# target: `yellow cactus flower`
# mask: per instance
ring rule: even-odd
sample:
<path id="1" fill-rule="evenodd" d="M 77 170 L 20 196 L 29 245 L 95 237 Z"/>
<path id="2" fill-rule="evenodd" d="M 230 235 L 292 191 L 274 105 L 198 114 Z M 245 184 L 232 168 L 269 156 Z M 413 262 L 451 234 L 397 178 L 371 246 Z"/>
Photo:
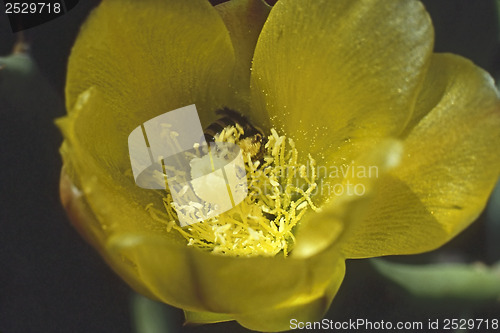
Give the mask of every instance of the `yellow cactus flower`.
<path id="1" fill-rule="evenodd" d="M 66 93 L 67 116 L 57 121 L 64 135 L 61 198 L 73 224 L 101 254 L 111 267 L 139 293 L 185 310 L 188 321 L 207 322 L 234 320 L 252 330 L 277 331 L 290 329 L 290 320 L 309 321 L 321 319 L 343 280 L 345 259 L 419 253 L 437 248 L 468 226 L 482 210 L 499 175 L 500 113 L 499 96 L 489 75 L 467 60 L 453 54 L 433 54 L 433 27 L 421 2 L 409 0 L 279 0 L 272 8 L 259 0 L 233 0 L 214 7 L 207 0 L 104 0 L 83 26 L 69 59 Z M 245 116 L 263 135 L 254 153 L 242 127 L 234 123 L 216 136 L 216 140 L 236 142 L 243 148 L 250 193 L 243 203 L 216 218 L 182 228 L 176 222 L 168 191 L 142 189 L 133 182 L 126 138 L 134 128 L 160 114 L 195 103 L 204 127 L 217 120 L 216 110 L 227 107 Z"/>

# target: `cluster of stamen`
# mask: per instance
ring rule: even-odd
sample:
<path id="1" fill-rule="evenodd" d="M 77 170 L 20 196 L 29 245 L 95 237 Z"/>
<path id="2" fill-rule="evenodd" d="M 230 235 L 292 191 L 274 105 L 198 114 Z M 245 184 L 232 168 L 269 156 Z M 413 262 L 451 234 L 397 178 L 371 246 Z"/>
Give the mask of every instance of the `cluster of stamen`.
<path id="1" fill-rule="evenodd" d="M 183 227 L 179 226 L 176 212 L 173 208 L 172 196 L 168 193 L 163 199 L 164 211 L 157 209 L 151 204 L 146 207 L 154 219 L 165 224 L 167 231 L 180 233 L 187 241 L 188 245 L 219 254 L 238 256 L 253 256 L 257 255 L 272 256 L 282 253 L 286 257 L 295 245 L 294 229 L 308 209 L 318 210 L 311 198 L 317 186 L 317 177 L 314 170 L 315 161 L 310 155 L 308 159 L 309 167 L 300 163 L 298 153 L 293 140 L 280 135 L 273 129 L 265 142 L 256 142 L 252 138 L 246 137 L 242 127 L 237 124 L 225 128 L 214 138 L 216 142 L 231 142 L 237 144 L 242 151 L 247 176 L 248 194 L 244 200 L 232 209 L 209 219 Z"/>

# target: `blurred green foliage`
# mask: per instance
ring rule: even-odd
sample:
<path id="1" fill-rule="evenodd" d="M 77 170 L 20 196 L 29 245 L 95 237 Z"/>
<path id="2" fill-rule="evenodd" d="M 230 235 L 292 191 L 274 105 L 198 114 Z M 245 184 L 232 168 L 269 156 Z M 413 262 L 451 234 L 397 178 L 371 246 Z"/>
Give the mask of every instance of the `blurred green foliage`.
<path id="1" fill-rule="evenodd" d="M 460 300 L 465 302 L 472 301 L 490 301 L 495 300 L 500 302 L 500 262 L 493 266 L 489 267 L 479 263 L 467 264 L 459 264 L 447 263 L 423 265 L 410 265 L 395 263 L 380 259 L 372 259 L 371 261 L 377 271 L 388 279 L 396 283 L 408 291 L 415 296 L 432 299 L 449 299 Z"/>

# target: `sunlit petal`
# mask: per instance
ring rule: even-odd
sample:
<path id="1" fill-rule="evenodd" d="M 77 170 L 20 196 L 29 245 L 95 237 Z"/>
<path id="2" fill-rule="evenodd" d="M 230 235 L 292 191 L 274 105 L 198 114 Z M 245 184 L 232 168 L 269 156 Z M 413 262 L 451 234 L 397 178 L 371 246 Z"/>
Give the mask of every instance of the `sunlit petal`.
<path id="1" fill-rule="evenodd" d="M 196 104 L 204 126 L 213 121 L 213 110 L 223 105 L 232 92 L 230 85 L 234 67 L 234 54 L 229 34 L 221 18 L 208 1 L 200 0 L 187 1 L 159 0 L 134 1 L 129 0 L 109 0 L 103 2 L 91 15 L 82 28 L 69 58 L 66 92 L 66 107 L 71 112 L 80 94 L 92 87 L 101 93 L 103 103 L 100 112 L 92 112 L 92 116 L 105 124 L 108 134 L 92 129 L 88 136 L 102 145 L 100 151 L 112 150 L 116 152 L 114 159 L 122 158 L 119 163 L 125 166 L 127 136 L 135 127 L 155 116 L 191 104 Z"/>
<path id="2" fill-rule="evenodd" d="M 416 1 L 398 0 L 333 1 L 327 0 L 280 0 L 273 8 L 259 38 L 256 48 L 252 76 L 252 95 L 256 114 L 262 123 L 268 123 L 268 116 L 273 126 L 296 139 L 298 149 L 310 152 L 326 164 L 348 162 L 362 151 L 382 137 L 400 133 L 411 115 L 416 95 L 424 77 L 433 45 L 433 30 L 430 20 L 421 3 Z"/>
<path id="3" fill-rule="evenodd" d="M 500 156 L 497 150 L 500 143 L 500 105 L 497 92 L 490 76 L 467 60 L 455 55 L 444 54 L 434 56 L 424 87 L 418 99 L 416 111 L 404 134 L 404 157 L 399 167 L 388 176 L 380 179 L 379 193 L 364 221 L 357 225 L 349 241 L 345 243 L 345 252 L 348 257 L 366 257 L 383 255 L 417 253 L 437 248 L 468 226 L 483 209 L 500 173 Z"/>

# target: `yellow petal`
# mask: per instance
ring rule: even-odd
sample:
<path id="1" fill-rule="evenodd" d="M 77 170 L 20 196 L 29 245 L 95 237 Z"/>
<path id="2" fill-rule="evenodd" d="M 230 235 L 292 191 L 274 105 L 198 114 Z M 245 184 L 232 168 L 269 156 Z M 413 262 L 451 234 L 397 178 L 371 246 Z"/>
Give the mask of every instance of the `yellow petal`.
<path id="1" fill-rule="evenodd" d="M 68 174 L 85 196 L 90 208 L 96 215 L 107 236 L 121 232 L 138 230 L 153 233 L 162 232 L 168 237 L 182 239 L 178 233 L 166 233 L 166 226 L 154 220 L 145 208 L 148 204 L 152 203 L 161 208 L 163 194 L 159 191 L 148 190 L 140 188 L 135 184 L 128 158 L 127 137 L 124 132 L 122 145 L 118 150 L 119 142 L 113 151 L 108 145 L 114 140 L 121 125 L 125 126 L 122 118 L 113 119 L 112 114 L 108 112 L 107 106 L 103 99 L 103 95 L 94 87 L 85 92 L 81 95 L 72 112 L 66 117 L 58 120 L 57 123 L 63 132 L 65 139 L 61 152 Z M 118 216 L 117 220 L 110 221 L 106 216 Z"/>
<path id="2" fill-rule="evenodd" d="M 231 320 L 236 320 L 243 326 L 252 330 L 271 332 L 286 331 L 291 329 L 297 322 L 320 321 L 329 307 L 341 284 L 345 271 L 345 265 L 343 261 L 338 261 L 336 264 L 336 270 L 331 278 L 330 285 L 318 295 L 313 294 L 297 297 L 283 306 L 277 306 L 270 309 L 264 309 L 257 308 L 247 313 L 234 315 L 200 312 L 185 311 L 187 323 L 213 323 Z"/>
<path id="3" fill-rule="evenodd" d="M 372 200 L 376 198 L 377 184 L 380 176 L 385 174 L 398 165 L 402 152 L 402 145 L 400 141 L 392 139 L 387 139 L 374 150 L 366 153 L 361 156 L 345 170 L 346 176 L 342 179 L 332 178 L 322 183 L 320 191 L 329 193 L 331 199 L 323 206 L 319 212 L 310 212 L 304 216 L 296 232 L 296 245 L 291 256 L 302 258 L 315 255 L 336 243 L 341 243 L 345 241 L 351 241 L 349 236 L 353 224 L 363 217 Z"/>
<path id="4" fill-rule="evenodd" d="M 185 318 L 185 325 L 194 324 L 207 324 L 216 323 L 235 320 L 231 315 L 214 313 L 210 312 L 202 312 L 188 311 L 184 310 Z"/>
<path id="5" fill-rule="evenodd" d="M 332 247 L 315 256 L 304 259 L 295 259 L 280 257 L 259 257 L 245 258 L 215 255 L 190 247 L 182 247 L 159 236 L 147 236 L 135 233 L 118 235 L 109 240 L 108 249 L 117 258 L 123 257 L 132 262 L 147 289 L 152 291 L 159 300 L 190 311 L 219 313 L 233 316 L 291 305 L 298 299 L 309 299 L 313 296 L 323 295 L 334 278 L 339 284 L 343 277 L 338 270 L 343 260 L 337 247 Z"/>
<path id="6" fill-rule="evenodd" d="M 405 153 L 401 165 L 388 176 L 381 179 L 377 195 L 365 219 L 354 227 L 349 241 L 345 241 L 344 250 L 347 257 L 355 258 L 385 255 L 417 253 L 437 248 L 468 226 L 481 212 L 500 172 L 500 156 L 496 148 L 500 145 L 500 105 L 497 92 L 490 76 L 467 60 L 455 55 L 434 55 L 424 87 L 417 102 L 417 108 L 404 136 Z"/>
<path id="7" fill-rule="evenodd" d="M 297 324 L 299 322 L 309 322 L 320 321 L 330 305 L 332 299 L 325 297 L 320 297 L 306 301 L 302 304 L 253 313 L 236 316 L 236 320 L 243 326 L 254 331 L 265 332 L 276 332 L 287 331 L 291 329 L 291 325 Z"/>
<path id="8" fill-rule="evenodd" d="M 71 182 L 70 178 L 66 173 L 67 167 L 63 167 L 61 174 L 60 189 L 61 200 L 64 208 L 72 224 L 83 237 L 98 251 L 109 266 L 131 286 L 136 291 L 153 299 L 158 299 L 152 292 L 145 287 L 133 266 L 122 258 L 113 257 L 111 253 L 105 248 L 106 243 L 107 231 L 93 213 L 87 201 L 79 189 Z"/>
<path id="9" fill-rule="evenodd" d="M 79 95 L 91 87 L 95 87 L 101 94 L 105 104 L 104 115 L 93 113 L 93 117 L 103 117 L 114 140 L 107 143 L 107 149 L 127 143 L 126 137 L 134 127 L 155 116 L 186 105 L 196 104 L 202 121 L 206 126 L 210 121 L 208 114 L 223 105 L 232 92 L 230 86 L 234 65 L 234 53 L 229 35 L 221 18 L 208 1 L 200 0 L 185 1 L 165 0 L 134 1 L 130 0 L 107 0 L 94 10 L 83 27 L 72 50 L 68 67 L 66 93 L 67 109 L 71 111 Z M 91 133 L 98 141 L 103 142 L 101 132 Z"/>
<path id="10" fill-rule="evenodd" d="M 410 117 L 415 99 L 425 74 L 433 44 L 433 31 L 429 17 L 420 2 L 403 0 L 338 0 L 280 0 L 273 8 L 259 38 L 255 53 L 251 78 L 254 107 L 261 123 L 266 123 L 270 119 L 273 126 L 294 138 L 299 151 L 310 151 L 315 158 L 324 157 L 325 164 L 350 160 L 373 141 L 391 134 L 399 134 Z"/>
<path id="11" fill-rule="evenodd" d="M 221 16 L 229 31 L 235 52 L 236 61 L 235 74 L 233 85 L 237 92 L 237 105 L 227 105 L 252 117 L 248 109 L 249 102 L 250 72 L 251 64 L 258 37 L 263 26 L 270 11 L 271 7 L 262 0 L 232 0 L 220 4 L 215 7 Z"/>
<path id="12" fill-rule="evenodd" d="M 324 291 L 324 292 L 318 295 L 312 294 L 304 297 L 298 297 L 293 301 L 284 306 L 266 310 L 258 310 L 253 312 L 235 316 L 235 319 L 243 326 L 253 330 L 268 332 L 286 331 L 294 328 L 293 325 L 299 322 L 307 322 L 320 321 L 328 309 L 340 286 L 345 273 L 345 261 L 329 262 L 328 265 L 334 265 L 336 269 L 331 278 L 330 283 Z"/>
<path id="13" fill-rule="evenodd" d="M 77 230 L 88 242 L 94 246 L 98 246 L 100 243 L 104 243 L 106 236 L 95 216 L 90 209 L 82 193 L 72 182 L 66 171 L 67 167 L 63 167 L 61 172 L 59 188 L 61 202 L 67 214 L 69 219 Z"/>

